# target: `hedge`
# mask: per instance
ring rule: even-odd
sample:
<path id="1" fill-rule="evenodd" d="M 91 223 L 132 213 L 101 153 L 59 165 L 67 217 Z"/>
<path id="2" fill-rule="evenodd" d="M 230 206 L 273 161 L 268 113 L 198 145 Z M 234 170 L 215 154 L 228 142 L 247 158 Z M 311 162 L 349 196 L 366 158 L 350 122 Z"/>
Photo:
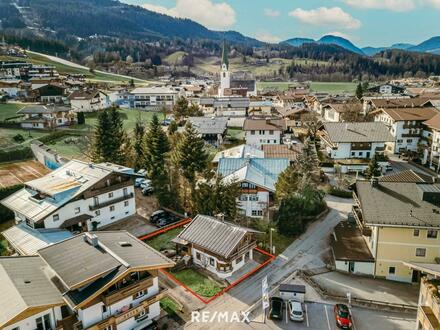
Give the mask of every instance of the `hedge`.
<path id="1" fill-rule="evenodd" d="M 0 200 L 1 200 L 7 197 L 13 193 L 23 188 L 23 184 L 20 184 L 16 185 L 4 188 L 0 188 Z M 14 218 L 14 213 L 4 206 L 0 204 L 0 223 L 1 223 L 5 222 Z"/>
<path id="2" fill-rule="evenodd" d="M 336 187 L 330 186 L 332 187 L 328 190 L 328 194 L 338 197 L 345 198 L 352 198 L 353 194 L 351 191 L 347 191 Z"/>
<path id="3" fill-rule="evenodd" d="M 1 151 L 0 149 L 0 163 L 3 162 L 7 162 L 23 160 L 30 159 L 34 157 L 33 153 L 30 147 L 23 147 L 25 148 L 21 148 L 8 151 Z"/>
<path id="4" fill-rule="evenodd" d="M 73 135 L 77 135 L 79 134 L 63 130 L 58 130 L 60 131 L 55 131 L 49 134 L 38 139 L 38 140 L 44 144 L 52 144 L 62 138 L 66 136 Z"/>

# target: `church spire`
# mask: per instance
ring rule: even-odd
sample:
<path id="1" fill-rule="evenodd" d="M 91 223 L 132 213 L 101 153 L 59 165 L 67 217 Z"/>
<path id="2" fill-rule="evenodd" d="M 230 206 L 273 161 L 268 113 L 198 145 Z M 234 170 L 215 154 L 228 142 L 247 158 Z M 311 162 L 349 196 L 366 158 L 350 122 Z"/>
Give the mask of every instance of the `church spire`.
<path id="1" fill-rule="evenodd" d="M 221 64 L 222 68 L 225 63 L 227 70 L 229 67 L 228 51 L 227 48 L 226 41 L 224 39 L 223 43 L 222 52 L 222 59 Z"/>

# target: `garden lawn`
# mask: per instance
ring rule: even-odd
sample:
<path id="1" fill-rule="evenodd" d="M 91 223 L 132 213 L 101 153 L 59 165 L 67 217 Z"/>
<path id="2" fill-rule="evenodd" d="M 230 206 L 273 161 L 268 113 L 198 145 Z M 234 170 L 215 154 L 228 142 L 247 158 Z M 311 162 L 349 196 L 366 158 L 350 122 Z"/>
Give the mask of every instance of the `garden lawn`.
<path id="1" fill-rule="evenodd" d="M 350 82 L 311 82 L 310 85 L 311 91 L 316 92 L 339 93 L 354 93 L 356 89 L 357 84 Z M 266 88 L 274 88 L 283 91 L 287 90 L 290 86 L 294 86 L 298 84 L 294 82 L 265 82 L 261 81 L 257 83 L 257 88 L 260 90 Z"/>
<path id="2" fill-rule="evenodd" d="M 169 249 L 175 249 L 175 244 L 170 241 L 175 238 L 183 229 L 183 227 L 179 227 L 158 235 L 148 240 L 146 243 L 150 246 L 159 251 Z"/>
<path id="3" fill-rule="evenodd" d="M 176 314 L 177 311 L 179 311 L 179 307 L 175 304 L 173 300 L 168 297 L 166 297 L 160 300 L 160 307 L 164 310 L 170 315 Z"/>
<path id="4" fill-rule="evenodd" d="M 203 297 L 207 297 L 208 298 L 213 296 L 222 290 L 222 288 L 219 284 L 200 273 L 191 268 L 187 269 L 184 269 L 176 272 L 172 272 L 172 275 L 179 281 L 191 289 L 199 295 Z"/>
<path id="5" fill-rule="evenodd" d="M 9 118 L 17 116 L 17 111 L 24 107 L 24 104 L 16 103 L 8 103 L 4 104 L 0 104 L 0 121 L 4 121 Z M 18 121 L 18 119 L 15 119 L 15 121 Z"/>
<path id="6" fill-rule="evenodd" d="M 0 148 L 9 150 L 15 148 L 24 147 L 29 145 L 31 141 L 42 137 L 43 136 L 50 134 L 50 132 L 46 131 L 31 130 L 31 131 L 18 128 L 0 128 Z M 20 134 L 24 137 L 25 141 L 21 143 L 16 143 L 13 139 L 13 137 L 18 134 Z"/>
<path id="7" fill-rule="evenodd" d="M 2 232 L 11 227 L 15 224 L 15 220 L 13 219 L 12 219 L 5 222 L 0 223 L 0 252 L 0 256 L 5 255 L 6 250 L 8 245 L 7 240 L 1 235 L 1 231 Z"/>

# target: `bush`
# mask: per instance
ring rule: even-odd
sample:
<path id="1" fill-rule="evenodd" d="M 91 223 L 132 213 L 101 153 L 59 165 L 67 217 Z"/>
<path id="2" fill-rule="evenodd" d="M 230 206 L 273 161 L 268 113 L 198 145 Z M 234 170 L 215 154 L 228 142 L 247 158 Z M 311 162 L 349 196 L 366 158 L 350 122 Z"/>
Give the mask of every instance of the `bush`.
<path id="1" fill-rule="evenodd" d="M 1 200 L 7 197 L 17 191 L 23 188 L 23 185 L 19 184 L 14 186 L 4 188 L 0 188 L 0 200 Z M 14 213 L 4 206 L 0 204 L 0 223 L 6 222 L 7 221 L 13 219 L 14 215 Z"/>
<path id="2" fill-rule="evenodd" d="M 3 162 L 8 162 L 22 160 L 30 159 L 34 157 L 33 153 L 30 147 L 24 147 L 26 148 L 13 149 L 15 150 L 7 151 L 1 151 L 0 149 L 0 163 Z"/>
<path id="3" fill-rule="evenodd" d="M 15 142 L 20 143 L 24 142 L 25 140 L 25 139 L 22 134 L 18 134 L 14 136 L 13 139 Z"/>
<path id="4" fill-rule="evenodd" d="M 342 198 L 352 198 L 353 195 L 352 192 L 348 191 L 335 187 L 331 186 L 330 189 L 328 189 L 327 193 L 334 196 Z"/>
<path id="5" fill-rule="evenodd" d="M 47 135 L 40 138 L 38 140 L 44 144 L 52 144 L 64 137 L 66 136 L 77 135 L 73 133 L 68 131 L 55 131 Z"/>
<path id="6" fill-rule="evenodd" d="M 85 117 L 84 112 L 78 112 L 77 115 L 77 123 L 80 125 L 85 124 Z"/>

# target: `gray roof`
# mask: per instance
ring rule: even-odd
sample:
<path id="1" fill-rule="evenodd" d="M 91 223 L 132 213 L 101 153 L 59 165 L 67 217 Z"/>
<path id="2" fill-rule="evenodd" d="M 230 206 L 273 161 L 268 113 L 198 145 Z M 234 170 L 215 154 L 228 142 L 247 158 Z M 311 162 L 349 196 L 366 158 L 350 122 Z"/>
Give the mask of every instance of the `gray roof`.
<path id="1" fill-rule="evenodd" d="M 17 111 L 18 114 L 47 114 L 61 112 L 68 112 L 72 110 L 70 107 L 46 105 L 41 105 L 35 104 L 37 105 L 32 105 L 26 106 Z"/>
<path id="2" fill-rule="evenodd" d="M 370 262 L 374 262 L 374 258 L 364 238 L 363 238 L 361 230 L 358 228 L 356 223 L 352 223 L 348 221 L 341 221 L 334 229 L 334 234 L 331 241 L 331 246 L 335 260 L 357 261 Z"/>
<path id="3" fill-rule="evenodd" d="M 224 117 L 189 117 L 188 119 L 196 130 L 201 134 L 224 134 L 227 128 L 228 118 Z"/>
<path id="4" fill-rule="evenodd" d="M 222 221 L 210 216 L 201 215 L 197 215 L 191 222 L 177 237 L 178 238 L 201 247 L 211 252 L 227 258 L 234 250 L 248 232 L 258 233 L 258 231 L 233 224 L 228 222 Z"/>
<path id="5" fill-rule="evenodd" d="M 244 157 L 251 158 L 264 158 L 265 155 L 263 150 L 251 146 L 249 145 L 244 144 L 234 147 L 221 151 L 218 152 L 215 156 L 212 162 L 216 163 L 222 158 L 246 158 Z"/>
<path id="6" fill-rule="evenodd" d="M 379 182 L 377 186 L 373 187 L 371 183 L 366 181 L 359 181 L 356 183 L 357 195 L 361 204 L 363 217 L 366 224 L 391 226 L 420 227 L 431 227 L 440 228 L 440 213 L 436 213 L 434 211 L 440 212 L 440 207 L 426 201 L 422 200 L 422 192 L 427 190 L 440 193 L 440 184 L 423 184 L 400 182 Z M 432 188 L 422 190 L 421 188 Z"/>
<path id="7" fill-rule="evenodd" d="M 107 273 L 114 271 L 124 271 L 130 268 L 139 267 L 163 268 L 172 266 L 174 263 L 157 251 L 125 231 L 111 231 L 107 232 L 91 232 L 90 235 L 95 235 L 98 239 L 98 246 L 94 246 L 86 241 L 84 233 L 37 251 L 42 258 L 58 276 L 67 289 L 72 290 L 76 289 L 93 280 L 98 278 Z"/>
<path id="8" fill-rule="evenodd" d="M 425 174 L 411 170 L 406 170 L 383 176 L 379 178 L 379 181 L 384 182 L 402 182 L 423 183 L 434 183 L 435 178 L 426 174 Z"/>
<path id="9" fill-rule="evenodd" d="M 335 143 L 366 142 L 392 142 L 394 139 L 385 124 L 381 122 L 329 122 L 324 124 L 325 130 L 327 133 L 331 142 Z"/>
<path id="10" fill-rule="evenodd" d="M 0 327 L 22 313 L 29 308 L 41 307 L 53 305 L 63 305 L 64 301 L 60 293 L 45 275 L 46 266 L 39 256 L 32 257 L 0 257 Z"/>

